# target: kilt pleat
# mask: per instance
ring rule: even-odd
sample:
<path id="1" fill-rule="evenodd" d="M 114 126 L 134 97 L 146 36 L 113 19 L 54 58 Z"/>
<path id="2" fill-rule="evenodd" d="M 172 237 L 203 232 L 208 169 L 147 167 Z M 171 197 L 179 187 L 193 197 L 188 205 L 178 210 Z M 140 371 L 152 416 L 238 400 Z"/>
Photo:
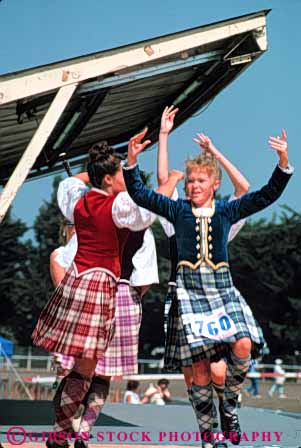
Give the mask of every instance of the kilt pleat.
<path id="1" fill-rule="evenodd" d="M 119 283 L 116 297 L 115 328 L 114 336 L 110 342 L 109 345 L 102 358 L 98 360 L 95 373 L 99 375 L 112 376 L 126 375 L 138 373 L 138 355 L 139 333 L 142 316 L 142 309 L 140 296 L 136 289 L 130 286 L 126 283 Z"/>
<path id="2" fill-rule="evenodd" d="M 164 322 L 165 340 L 164 363 L 164 370 L 169 371 L 180 371 L 182 366 L 181 362 L 180 353 L 180 342 L 181 336 L 179 326 L 179 319 L 177 297 L 176 285 L 169 285 L 167 293 L 165 300 L 164 313 Z"/>
<path id="3" fill-rule="evenodd" d="M 77 277 L 72 265 L 60 284 L 56 289 L 42 312 L 32 336 L 34 344 L 49 351 L 59 353 L 63 355 L 89 359 L 99 359 L 104 353 L 114 333 L 115 327 L 115 300 L 117 283 L 109 274 L 100 270 L 92 270 Z"/>

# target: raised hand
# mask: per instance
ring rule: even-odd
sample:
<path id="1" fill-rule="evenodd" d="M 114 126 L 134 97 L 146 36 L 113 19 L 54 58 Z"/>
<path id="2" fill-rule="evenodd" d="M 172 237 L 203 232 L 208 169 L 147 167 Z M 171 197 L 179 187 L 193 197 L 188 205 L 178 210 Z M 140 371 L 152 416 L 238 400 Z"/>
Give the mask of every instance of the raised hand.
<path id="1" fill-rule="evenodd" d="M 173 104 L 172 106 L 168 107 L 167 105 L 164 110 L 161 117 L 161 122 L 160 133 L 163 134 L 168 134 L 172 129 L 174 124 L 174 120 L 175 116 L 179 109 L 178 108 L 174 108 Z"/>
<path id="2" fill-rule="evenodd" d="M 172 197 L 172 195 L 178 182 L 183 179 L 184 179 L 184 173 L 180 171 L 176 170 L 173 170 L 169 173 L 167 181 L 163 184 L 159 185 L 159 186 L 156 191 L 168 197 Z"/>
<path id="3" fill-rule="evenodd" d="M 288 148 L 286 131 L 283 128 L 281 137 L 277 136 L 278 137 L 269 137 L 269 141 L 268 141 L 271 147 L 272 148 L 276 150 L 279 156 L 280 156 L 281 153 L 286 152 L 287 152 Z"/>
<path id="4" fill-rule="evenodd" d="M 201 147 L 204 152 L 208 152 L 212 154 L 214 157 L 218 159 L 220 155 L 220 151 L 216 148 L 209 137 L 202 133 L 197 133 L 197 137 L 199 138 L 193 138 L 193 142 L 194 141 Z"/>
<path id="5" fill-rule="evenodd" d="M 147 126 L 143 131 L 137 134 L 130 139 L 128 146 L 128 164 L 131 165 L 136 163 L 136 159 L 139 153 L 140 154 L 151 142 L 151 140 L 146 140 L 142 142 L 148 130 Z"/>
<path id="6" fill-rule="evenodd" d="M 178 170 L 173 170 L 169 173 L 168 180 L 171 180 L 176 182 L 176 183 L 184 179 L 184 177 L 185 177 L 183 172 Z"/>
<path id="7" fill-rule="evenodd" d="M 271 148 L 275 150 L 276 150 L 280 160 L 279 164 L 282 168 L 286 168 L 288 165 L 288 149 L 287 136 L 286 132 L 283 128 L 282 131 L 281 138 L 280 136 L 274 137 L 269 137 L 269 141 L 268 142 Z"/>

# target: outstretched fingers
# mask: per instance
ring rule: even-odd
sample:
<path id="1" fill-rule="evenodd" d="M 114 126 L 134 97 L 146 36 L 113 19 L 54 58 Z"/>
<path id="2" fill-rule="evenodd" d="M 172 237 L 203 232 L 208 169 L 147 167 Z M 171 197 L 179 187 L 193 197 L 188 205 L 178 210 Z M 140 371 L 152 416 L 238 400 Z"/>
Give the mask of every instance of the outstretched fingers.
<path id="1" fill-rule="evenodd" d="M 132 137 L 130 140 L 131 141 L 141 142 L 141 141 L 145 136 L 148 130 L 148 127 L 145 127 L 144 130 Z"/>
<path id="2" fill-rule="evenodd" d="M 132 156 L 136 156 L 144 150 L 151 142 L 149 139 L 142 142 L 148 130 L 147 126 L 143 131 L 137 134 L 130 139 L 128 148 Z"/>
<path id="3" fill-rule="evenodd" d="M 283 128 L 281 137 L 279 136 L 276 137 L 270 136 L 268 142 L 271 147 L 272 148 L 280 152 L 284 152 L 287 151 L 288 146 L 287 141 L 287 137 L 286 132 Z"/>
<path id="4" fill-rule="evenodd" d="M 151 145 L 151 140 L 146 140 L 145 142 L 141 143 L 142 148 L 141 151 L 143 151 L 150 143 Z"/>
<path id="5" fill-rule="evenodd" d="M 197 138 L 193 138 L 194 143 L 195 142 L 205 150 L 209 150 L 211 143 L 211 141 L 209 137 L 202 133 L 197 133 Z"/>
<path id="6" fill-rule="evenodd" d="M 169 179 L 172 178 L 176 180 L 176 182 L 178 182 L 184 179 L 185 176 L 183 172 L 178 170 L 172 170 L 169 174 Z"/>

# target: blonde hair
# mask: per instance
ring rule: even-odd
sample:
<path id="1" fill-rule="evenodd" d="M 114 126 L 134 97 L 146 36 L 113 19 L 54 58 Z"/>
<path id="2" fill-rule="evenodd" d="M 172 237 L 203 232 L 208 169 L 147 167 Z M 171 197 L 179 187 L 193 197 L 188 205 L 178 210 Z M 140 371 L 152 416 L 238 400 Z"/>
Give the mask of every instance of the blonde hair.
<path id="1" fill-rule="evenodd" d="M 193 159 L 186 160 L 185 164 L 186 168 L 185 187 L 186 189 L 187 179 L 190 172 L 194 169 L 205 169 L 209 175 L 213 175 L 217 181 L 221 181 L 222 177 L 222 171 L 219 163 L 216 159 L 211 153 L 207 152 L 203 152 L 197 156 Z"/>

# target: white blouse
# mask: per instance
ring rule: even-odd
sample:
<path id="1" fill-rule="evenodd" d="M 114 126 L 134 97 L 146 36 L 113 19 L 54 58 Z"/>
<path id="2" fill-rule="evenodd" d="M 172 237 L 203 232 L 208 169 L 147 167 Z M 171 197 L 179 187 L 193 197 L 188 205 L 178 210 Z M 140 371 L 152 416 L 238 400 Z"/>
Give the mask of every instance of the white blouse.
<path id="1" fill-rule="evenodd" d="M 115 224 L 118 228 L 127 228 L 133 231 L 137 231 L 142 230 L 150 226 L 156 220 L 156 215 L 149 211 L 136 205 L 127 192 L 121 192 L 116 197 L 112 206 L 112 217 Z M 74 177 L 70 177 L 60 182 L 57 194 L 58 205 L 64 215 L 69 221 L 74 222 L 73 214 L 76 203 L 89 189 L 85 183 L 78 178 Z M 93 188 L 94 191 L 98 191 L 107 194 L 106 192 Z"/>
<path id="2" fill-rule="evenodd" d="M 133 271 L 130 278 L 130 284 L 133 286 L 141 286 L 154 284 L 158 284 L 159 282 L 157 259 L 155 239 L 152 231 L 149 227 L 145 232 L 142 246 L 138 250 L 134 255 L 132 260 L 134 267 Z"/>
<path id="3" fill-rule="evenodd" d="M 75 233 L 74 233 L 67 244 L 65 246 L 61 246 L 57 249 L 56 250 L 56 254 L 55 261 L 62 267 L 66 270 L 68 270 L 72 263 L 76 253 L 77 249 L 77 237 Z"/>

